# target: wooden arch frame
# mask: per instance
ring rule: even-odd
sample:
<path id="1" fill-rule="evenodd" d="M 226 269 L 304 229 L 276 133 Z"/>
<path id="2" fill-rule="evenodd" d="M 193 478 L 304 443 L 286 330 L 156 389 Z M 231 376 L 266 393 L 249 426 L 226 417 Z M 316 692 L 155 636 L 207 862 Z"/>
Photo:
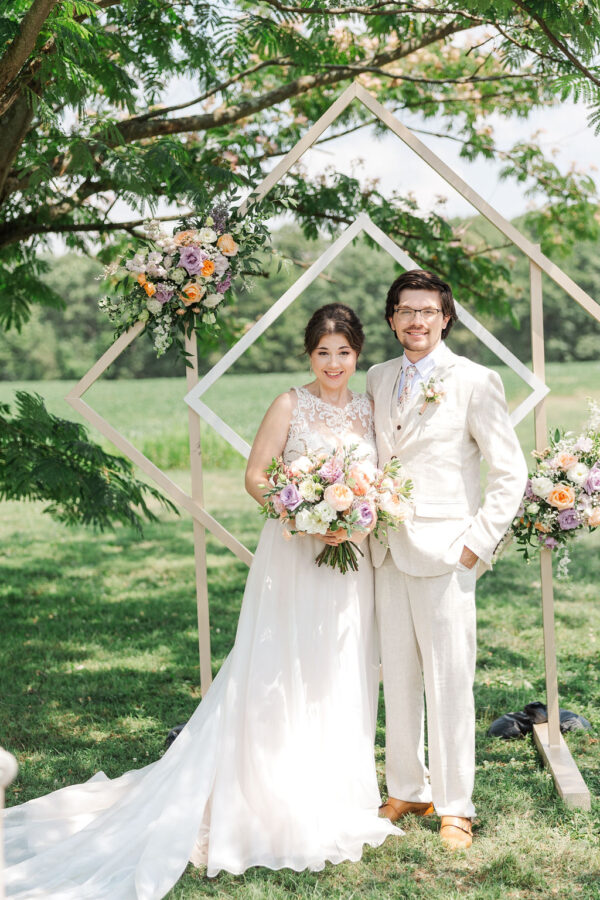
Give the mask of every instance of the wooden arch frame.
<path id="1" fill-rule="evenodd" d="M 600 306 L 568 276 L 542 253 L 540 247 L 531 242 L 487 202 L 358 83 L 354 82 L 340 96 L 262 182 L 243 207 L 242 212 L 253 202 L 264 197 L 351 103 L 357 99 L 528 257 L 530 266 L 532 355 L 534 386 L 534 414 L 536 449 L 541 450 L 546 445 L 545 371 L 543 320 L 542 273 L 546 273 L 594 318 L 600 322 Z M 106 436 L 127 456 L 136 463 L 176 502 L 193 516 L 199 637 L 201 687 L 204 694 L 211 680 L 209 619 L 205 535 L 207 529 L 242 561 L 249 565 L 252 555 L 204 509 L 200 425 L 200 415 L 223 434 L 242 454 L 247 455 L 247 445 L 200 400 L 206 380 L 198 383 L 196 342 L 188 339 L 185 344 L 193 366 L 187 370 L 187 396 L 191 459 L 192 493 L 188 495 L 80 398 L 83 394 L 144 328 L 144 323 L 138 323 L 118 339 L 66 397 L 67 402 Z M 541 555 L 542 602 L 548 717 L 548 724 L 534 727 L 534 736 L 539 749 L 552 772 L 559 793 L 569 805 L 590 809 L 590 794 L 560 733 L 555 639 L 551 552 L 543 548 Z M 233 347 L 213 370 L 214 380 L 231 364 Z M 283 296 L 263 318 L 266 327 L 280 313 L 272 314 Z M 359 224 L 367 231 L 375 227 L 366 216 Z M 396 251 L 391 254 L 404 265 L 397 253 L 404 253 L 383 234 Z M 466 310 L 461 310 L 464 322 Z"/>

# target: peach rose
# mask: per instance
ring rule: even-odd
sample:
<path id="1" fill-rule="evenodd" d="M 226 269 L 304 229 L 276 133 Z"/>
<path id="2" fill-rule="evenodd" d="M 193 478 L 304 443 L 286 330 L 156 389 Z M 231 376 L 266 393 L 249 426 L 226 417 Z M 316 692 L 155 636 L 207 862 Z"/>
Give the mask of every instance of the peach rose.
<path id="1" fill-rule="evenodd" d="M 352 489 L 354 494 L 358 496 L 364 496 L 368 491 L 370 487 L 370 481 L 368 476 L 364 469 L 359 466 L 353 466 L 349 473 L 349 479 L 353 482 Z"/>
<path id="2" fill-rule="evenodd" d="M 407 514 L 407 508 L 406 504 L 398 494 L 389 492 L 384 492 L 380 497 L 378 505 L 381 510 L 386 513 L 399 522 L 403 522 Z"/>
<path id="3" fill-rule="evenodd" d="M 578 458 L 572 454 L 565 451 L 557 455 L 555 459 L 557 466 L 565 470 L 565 471 L 573 467 L 577 463 L 579 462 Z"/>
<path id="4" fill-rule="evenodd" d="M 211 259 L 207 259 L 202 263 L 202 268 L 200 272 L 200 275 L 207 277 L 211 276 L 214 272 L 215 268 L 215 264 Z"/>
<path id="5" fill-rule="evenodd" d="M 538 521 L 537 520 L 534 524 L 534 528 L 539 531 L 545 533 L 547 533 L 551 531 L 550 527 L 545 525 L 542 523 Z"/>
<path id="6" fill-rule="evenodd" d="M 554 507 L 561 510 L 574 507 L 575 497 L 575 490 L 570 486 L 563 483 L 558 483 L 548 495 L 547 502 Z"/>
<path id="7" fill-rule="evenodd" d="M 184 246 L 189 245 L 197 241 L 198 237 L 198 231 L 194 229 L 178 232 L 174 237 L 174 243 L 179 246 Z"/>
<path id="8" fill-rule="evenodd" d="M 339 512 L 348 509 L 352 504 L 354 497 L 352 490 L 346 485 L 341 483 L 337 483 L 328 486 L 324 492 L 324 499 L 333 509 Z"/>
<path id="9" fill-rule="evenodd" d="M 595 507 L 588 512 L 586 524 L 590 527 L 596 527 L 600 526 L 600 507 Z"/>
<path id="10" fill-rule="evenodd" d="M 156 292 L 156 288 L 154 284 L 150 282 L 145 282 L 142 286 L 149 297 L 152 297 Z"/>
<path id="11" fill-rule="evenodd" d="M 206 291 L 206 288 L 200 286 L 193 282 L 190 282 L 182 288 L 182 293 L 181 298 L 185 305 L 189 306 L 200 301 Z"/>
<path id="12" fill-rule="evenodd" d="M 218 248 L 224 256 L 231 257 L 237 255 L 239 247 L 238 246 L 231 235 L 226 233 L 220 236 L 217 241 L 217 246 Z"/>

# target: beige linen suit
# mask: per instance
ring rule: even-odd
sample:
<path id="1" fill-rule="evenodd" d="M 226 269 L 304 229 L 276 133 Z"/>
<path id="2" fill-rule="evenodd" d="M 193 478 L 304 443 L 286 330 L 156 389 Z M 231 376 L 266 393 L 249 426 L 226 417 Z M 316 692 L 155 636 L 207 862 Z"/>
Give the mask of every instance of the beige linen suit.
<path id="1" fill-rule="evenodd" d="M 376 599 L 386 701 L 386 766 L 388 795 L 404 801 L 433 801 L 438 815 L 474 816 L 471 796 L 474 777 L 474 709 L 472 688 L 475 664 L 475 571 L 460 566 L 459 559 L 465 545 L 480 557 L 481 565 L 489 565 L 495 548 L 517 511 L 527 479 L 526 463 L 508 416 L 501 379 L 495 372 L 454 354 L 443 344 L 436 349 L 434 378 L 443 382 L 444 394 L 439 403 L 424 404 L 419 385 L 402 413 L 398 413 L 397 400 L 402 367 L 402 357 L 372 367 L 367 374 L 367 392 L 374 404 L 376 436 L 380 466 L 397 456 L 414 485 L 412 514 L 404 525 L 388 534 L 389 552 L 382 543 L 371 537 L 371 553 L 376 572 Z M 425 768 L 423 685 L 427 703 L 429 771 Z M 483 504 L 480 489 L 480 462 L 482 455 L 489 469 Z"/>

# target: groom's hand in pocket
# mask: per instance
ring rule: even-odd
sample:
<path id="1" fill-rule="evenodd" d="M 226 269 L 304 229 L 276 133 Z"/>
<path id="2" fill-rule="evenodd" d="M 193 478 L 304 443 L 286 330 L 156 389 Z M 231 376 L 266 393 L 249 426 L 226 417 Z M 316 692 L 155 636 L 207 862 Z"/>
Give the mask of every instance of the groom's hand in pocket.
<path id="1" fill-rule="evenodd" d="M 465 545 L 462 552 L 459 562 L 468 569 L 473 568 L 476 564 L 479 558 L 476 554 Z"/>

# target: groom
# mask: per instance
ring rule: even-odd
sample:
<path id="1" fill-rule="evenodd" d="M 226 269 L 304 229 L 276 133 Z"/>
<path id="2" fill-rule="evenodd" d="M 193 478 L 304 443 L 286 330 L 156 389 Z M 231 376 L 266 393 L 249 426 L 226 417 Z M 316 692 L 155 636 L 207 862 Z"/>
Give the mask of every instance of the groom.
<path id="1" fill-rule="evenodd" d="M 379 813 L 395 822 L 408 813 L 424 816 L 434 811 L 441 816 L 441 839 L 451 848 L 468 848 L 472 841 L 475 718 L 473 688 L 476 651 L 475 583 L 477 567 L 488 568 L 495 548 L 518 509 L 527 478 L 526 464 L 508 415 L 501 380 L 496 373 L 450 351 L 443 342 L 457 318 L 451 287 L 429 271 L 414 270 L 403 273 L 389 288 L 384 316 L 404 349 L 402 356 L 372 367 L 367 374 L 367 392 L 374 404 L 379 466 L 397 456 L 414 485 L 412 517 L 398 530 L 389 530 L 389 549 L 372 538 L 371 548 L 376 574 L 376 602 L 383 672 L 386 715 L 386 774 L 389 797 Z M 480 456 L 488 465 L 487 483 L 483 502 L 480 496 Z M 427 706 L 428 771 L 425 764 L 423 687 Z"/>

